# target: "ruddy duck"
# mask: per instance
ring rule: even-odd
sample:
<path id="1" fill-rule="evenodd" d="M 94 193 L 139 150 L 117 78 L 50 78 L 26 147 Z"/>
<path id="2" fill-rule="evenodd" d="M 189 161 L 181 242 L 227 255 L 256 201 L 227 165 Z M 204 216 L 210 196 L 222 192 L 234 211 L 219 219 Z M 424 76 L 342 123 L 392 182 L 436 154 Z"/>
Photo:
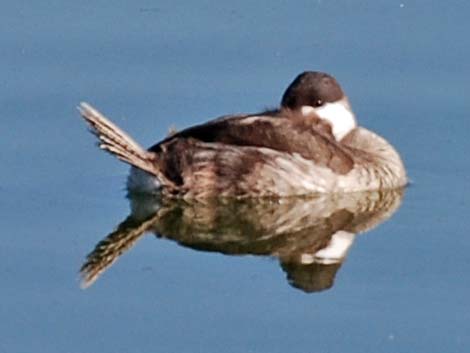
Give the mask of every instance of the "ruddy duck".
<path id="1" fill-rule="evenodd" d="M 100 141 L 99 147 L 132 166 L 127 185 L 130 192 L 158 193 L 164 196 L 191 198 L 224 197 L 280 197 L 318 193 L 338 193 L 388 189 L 404 186 L 407 182 L 406 172 L 399 154 L 385 139 L 366 129 L 358 126 L 347 97 L 335 79 L 326 73 L 316 72 L 304 72 L 297 77 L 286 90 L 278 109 L 257 114 L 224 116 L 206 123 L 188 128 L 170 136 L 146 150 L 89 104 L 81 103 L 79 111 Z"/>

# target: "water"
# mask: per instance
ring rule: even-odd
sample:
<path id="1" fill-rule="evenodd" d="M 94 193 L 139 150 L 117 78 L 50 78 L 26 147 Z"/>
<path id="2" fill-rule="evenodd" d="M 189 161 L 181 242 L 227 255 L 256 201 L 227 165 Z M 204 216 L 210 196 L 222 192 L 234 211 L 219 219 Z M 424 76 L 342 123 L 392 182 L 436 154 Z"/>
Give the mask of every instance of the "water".
<path id="1" fill-rule="evenodd" d="M 327 1 L 242 3 L 200 2 L 196 5 L 183 2 L 83 2 L 79 4 L 22 2 L 2 4 L 1 22 L 0 136 L 0 183 L 3 241 L 0 250 L 0 276 L 3 286 L 0 296 L 0 352 L 147 352 L 366 352 L 465 352 L 470 345 L 468 334 L 470 319 L 468 274 L 470 267 L 468 256 L 469 150 L 468 128 L 469 48 L 466 42 L 470 5 L 463 2 L 365 2 Z M 173 241 L 145 235 L 88 289 L 80 289 L 79 269 L 92 247 L 130 213 L 124 190 L 127 168 L 96 149 L 74 107 L 83 99 L 96 105 L 146 146 L 163 137 L 171 126 L 180 128 L 226 113 L 256 111 L 277 104 L 284 89 L 296 74 L 308 68 L 333 73 L 346 89 L 361 124 L 387 137 L 401 152 L 413 183 L 407 190 L 401 207 L 388 222 L 356 238 L 330 289 L 309 294 L 289 284 L 277 258 L 262 256 L 230 256 L 183 247 Z"/>

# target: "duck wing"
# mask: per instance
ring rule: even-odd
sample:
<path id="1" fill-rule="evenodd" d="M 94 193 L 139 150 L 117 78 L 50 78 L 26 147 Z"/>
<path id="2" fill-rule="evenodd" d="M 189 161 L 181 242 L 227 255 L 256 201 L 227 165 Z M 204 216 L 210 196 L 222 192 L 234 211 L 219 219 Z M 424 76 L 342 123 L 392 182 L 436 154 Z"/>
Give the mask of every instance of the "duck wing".
<path id="1" fill-rule="evenodd" d="M 297 154 L 319 166 L 326 167 L 338 174 L 347 174 L 354 166 L 354 161 L 348 150 L 342 147 L 333 137 L 330 126 L 315 116 L 305 117 L 279 114 L 273 115 L 254 115 L 223 117 L 204 124 L 192 127 L 175 134 L 148 149 L 160 155 L 166 152 L 171 144 L 173 150 L 175 145 L 189 140 L 207 143 L 219 143 L 233 146 L 267 148 L 292 155 Z"/>

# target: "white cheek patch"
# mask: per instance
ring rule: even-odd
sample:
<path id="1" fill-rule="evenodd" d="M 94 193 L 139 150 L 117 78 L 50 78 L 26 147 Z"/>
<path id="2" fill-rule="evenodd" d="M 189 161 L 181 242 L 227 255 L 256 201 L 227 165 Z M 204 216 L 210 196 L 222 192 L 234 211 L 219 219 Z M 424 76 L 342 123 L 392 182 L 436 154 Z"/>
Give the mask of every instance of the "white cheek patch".
<path id="1" fill-rule="evenodd" d="M 323 106 L 315 109 L 316 114 L 321 118 L 329 122 L 331 125 L 333 133 L 337 141 L 339 141 L 357 126 L 354 114 L 352 112 L 349 108 L 346 103 L 341 101 L 333 103 L 327 103 Z"/>

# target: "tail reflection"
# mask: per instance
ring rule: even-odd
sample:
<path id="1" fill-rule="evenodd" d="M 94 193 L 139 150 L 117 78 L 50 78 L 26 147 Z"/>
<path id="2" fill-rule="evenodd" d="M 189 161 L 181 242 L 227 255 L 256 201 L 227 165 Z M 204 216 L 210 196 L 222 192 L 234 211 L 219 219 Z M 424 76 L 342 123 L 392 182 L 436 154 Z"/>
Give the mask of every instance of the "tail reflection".
<path id="1" fill-rule="evenodd" d="M 249 254 L 263 256 L 273 256 L 278 258 L 290 284 L 308 293 L 328 289 L 333 285 L 335 276 L 357 234 L 371 229 L 389 218 L 400 205 L 403 194 L 403 189 L 378 192 L 367 192 L 344 195 L 323 195 L 312 198 L 293 198 L 274 200 L 224 200 L 201 202 L 187 202 L 180 200 L 157 199 L 150 196 L 130 195 L 131 214 L 111 233 L 97 244 L 95 248 L 87 257 L 80 271 L 83 279 L 82 286 L 87 287 L 91 284 L 126 251 L 132 247 L 145 233 L 153 233 L 160 237 L 171 239 L 183 246 L 199 250 L 216 252 L 233 255 Z"/>

